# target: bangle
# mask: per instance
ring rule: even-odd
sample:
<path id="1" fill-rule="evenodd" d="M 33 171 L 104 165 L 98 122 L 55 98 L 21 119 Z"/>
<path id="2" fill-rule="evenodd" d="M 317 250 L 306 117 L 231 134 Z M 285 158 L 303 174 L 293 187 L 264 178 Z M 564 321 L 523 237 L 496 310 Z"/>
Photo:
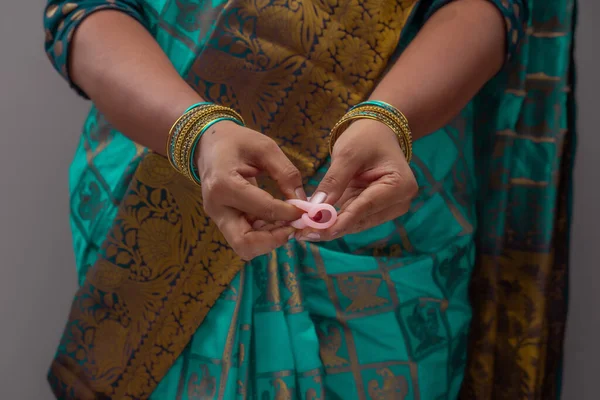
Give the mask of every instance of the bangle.
<path id="1" fill-rule="evenodd" d="M 399 110 L 389 104 L 384 102 L 371 100 L 360 103 L 352 108 L 335 124 L 330 133 L 329 150 L 331 155 L 335 143 L 339 137 L 348 127 L 352 122 L 358 119 L 369 119 L 378 121 L 389 127 L 397 137 L 398 141 L 407 161 L 410 162 L 412 158 L 412 133 L 406 118 Z"/>
<path id="2" fill-rule="evenodd" d="M 208 106 L 202 109 L 198 108 L 191 111 L 190 116 L 183 119 L 173 135 L 171 147 L 171 155 L 174 168 L 178 170 L 182 168 L 181 159 L 181 152 L 190 132 L 198 121 L 207 116 L 211 110 Z"/>
<path id="3" fill-rule="evenodd" d="M 191 109 L 191 110 L 183 114 L 175 123 L 171 129 L 167 143 L 167 148 L 166 152 L 171 163 L 175 169 L 180 170 L 183 166 L 176 154 L 181 155 L 181 148 L 193 127 L 200 119 L 215 113 L 223 111 L 231 113 L 237 118 L 241 118 L 237 113 L 229 108 L 215 105 L 211 103 L 206 103 Z"/>
<path id="4" fill-rule="evenodd" d="M 202 107 L 207 105 L 211 105 L 213 103 L 207 102 L 198 102 L 200 103 L 196 103 L 187 108 L 184 112 L 184 115 L 195 108 Z"/>
<path id="5" fill-rule="evenodd" d="M 229 114 L 223 113 L 216 113 L 204 117 L 196 122 L 189 130 L 189 135 L 187 135 L 185 140 L 182 145 L 178 154 L 179 157 L 178 162 L 179 169 L 184 175 L 190 179 L 192 179 L 192 174 L 188 166 L 194 163 L 194 153 L 192 149 L 193 146 L 195 150 L 194 144 L 195 138 L 201 133 L 203 134 L 206 126 L 213 123 L 215 120 L 230 116 Z"/>
<path id="6" fill-rule="evenodd" d="M 201 105 L 201 103 L 199 103 L 187 109 L 190 110 L 183 113 L 175 122 L 171 128 L 169 134 L 166 151 L 167 156 L 172 166 L 176 169 L 178 169 L 174 159 L 175 149 L 179 136 L 182 131 L 187 124 L 197 113 L 202 111 L 201 109 L 207 108 L 211 103 L 206 103 L 205 105 Z"/>
<path id="7" fill-rule="evenodd" d="M 186 133 L 179 136 L 179 137 L 174 150 L 175 164 L 180 171 L 184 172 L 186 167 L 187 153 L 191 145 L 192 139 L 194 132 L 213 118 L 218 118 L 221 114 L 217 112 L 215 113 L 211 113 L 207 111 L 201 113 L 197 113 L 181 130 Z"/>
<path id="8" fill-rule="evenodd" d="M 377 107 L 381 107 L 394 114 L 399 121 L 402 133 L 402 137 L 398 137 L 401 144 L 403 140 L 404 141 L 408 155 L 405 154 L 409 163 L 412 158 L 412 132 L 409 125 L 408 121 L 404 114 L 395 107 L 385 102 L 381 101 L 374 100 L 370 100 L 362 103 L 367 106 L 372 105 Z M 394 131 L 396 134 L 398 136 L 398 132 Z"/>
<path id="9" fill-rule="evenodd" d="M 230 120 L 244 127 L 243 119 L 237 112 L 230 108 L 206 102 L 195 104 L 188 108 L 184 114 L 177 119 L 170 130 L 166 145 L 166 151 L 167 157 L 172 167 L 180 173 L 199 185 L 200 183 L 198 172 L 194 162 L 194 153 L 201 138 L 208 128 L 217 122 L 225 120 Z"/>
<path id="10" fill-rule="evenodd" d="M 198 144 L 201 138 L 208 129 L 217 122 L 226 121 L 226 120 L 234 122 L 242 127 L 244 123 L 236 118 L 229 116 L 223 116 L 218 118 L 214 119 L 203 126 L 198 133 L 194 136 L 192 145 L 190 151 L 190 155 L 188 159 L 188 168 L 189 174 L 194 182 L 200 185 L 200 179 L 198 174 L 198 170 L 197 166 L 194 161 L 194 155 Z"/>

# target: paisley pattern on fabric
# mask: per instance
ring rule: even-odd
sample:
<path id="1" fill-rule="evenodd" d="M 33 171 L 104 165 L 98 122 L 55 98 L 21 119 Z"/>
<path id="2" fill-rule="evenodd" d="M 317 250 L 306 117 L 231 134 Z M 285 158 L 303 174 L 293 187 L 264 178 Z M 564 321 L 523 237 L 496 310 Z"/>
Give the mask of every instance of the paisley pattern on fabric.
<path id="1" fill-rule="evenodd" d="M 415 143 L 413 169 L 421 189 L 408 215 L 359 235 L 320 245 L 294 243 L 245 265 L 233 254 L 214 225 L 204 214 L 199 190 L 172 171 L 165 159 L 148 153 L 115 130 L 94 107 L 89 115 L 71 171 L 71 220 L 81 287 L 74 300 L 69 320 L 49 376 L 55 395 L 65 399 L 329 399 L 440 399 L 461 397 L 467 399 L 531 399 L 556 397 L 564 327 L 570 166 L 573 140 L 570 77 L 573 0 L 490 0 L 505 15 L 509 64 L 449 126 Z M 46 11 L 46 45 L 50 59 L 67 79 L 68 45 L 78 24 L 91 13 L 107 8 L 123 11 L 146 25 L 181 74 L 204 98 L 239 109 L 250 126 L 274 138 L 307 178 L 310 192 L 329 167 L 325 142 L 330 127 L 352 105 L 366 98 L 380 77 L 434 12 L 451 1 L 375 0 L 105 0 L 49 1 Z M 467 289 L 472 275 L 473 323 Z M 273 192 L 271 182 L 261 184 Z"/>

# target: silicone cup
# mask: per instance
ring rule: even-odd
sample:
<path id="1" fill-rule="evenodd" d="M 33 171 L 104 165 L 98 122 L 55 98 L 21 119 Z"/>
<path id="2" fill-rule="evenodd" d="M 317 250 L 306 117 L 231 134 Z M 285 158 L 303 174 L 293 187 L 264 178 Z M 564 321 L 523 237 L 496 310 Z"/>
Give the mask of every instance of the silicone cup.
<path id="1" fill-rule="evenodd" d="M 293 221 L 290 225 L 297 229 L 303 229 L 308 227 L 319 230 L 323 230 L 333 226 L 337 219 L 337 212 L 333 206 L 325 203 L 318 204 L 310 203 L 311 202 L 295 199 L 291 199 L 286 201 L 305 212 L 300 219 Z M 321 212 L 322 218 L 320 221 L 315 221 L 314 218 Z"/>

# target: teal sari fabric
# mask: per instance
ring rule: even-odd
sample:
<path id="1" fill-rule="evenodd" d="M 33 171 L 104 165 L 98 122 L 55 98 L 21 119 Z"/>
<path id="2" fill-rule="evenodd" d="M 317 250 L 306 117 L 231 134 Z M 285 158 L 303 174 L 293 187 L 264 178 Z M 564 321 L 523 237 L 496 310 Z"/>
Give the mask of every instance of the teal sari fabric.
<path id="1" fill-rule="evenodd" d="M 573 1 L 566 0 L 532 1 L 492 0 L 507 20 L 507 66 L 448 126 L 415 142 L 412 167 L 421 190 L 405 216 L 370 230 L 329 243 L 291 243 L 246 265 L 216 302 L 188 344 L 153 391 L 150 399 L 371 399 L 472 399 L 527 399 L 555 397 L 564 324 L 567 247 L 563 242 L 568 230 L 568 199 L 572 128 L 570 79 Z M 146 151 L 117 130 L 92 106 L 70 171 L 71 221 L 78 276 L 81 284 L 99 255 L 133 175 Z M 182 76 L 188 77 L 194 61 L 210 45 L 226 0 L 106 0 L 68 1 L 50 0 L 46 9 L 47 49 L 54 66 L 68 79 L 68 43 L 79 23 L 95 11 L 109 8 L 127 13 L 149 29 Z M 401 1 L 412 8 L 397 49 L 398 56 L 431 15 L 450 1 Z M 313 190 L 329 166 L 326 162 L 308 179 L 307 190 Z M 67 352 L 68 344 L 62 343 L 58 354 Z"/>

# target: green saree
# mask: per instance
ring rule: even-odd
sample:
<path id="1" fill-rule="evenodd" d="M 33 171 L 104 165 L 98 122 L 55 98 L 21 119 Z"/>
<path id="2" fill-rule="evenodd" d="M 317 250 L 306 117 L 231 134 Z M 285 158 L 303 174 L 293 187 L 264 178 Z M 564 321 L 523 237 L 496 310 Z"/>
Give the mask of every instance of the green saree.
<path id="1" fill-rule="evenodd" d="M 80 283 L 63 336 L 48 376 L 53 390 L 59 399 L 360 399 L 547 399 L 557 397 L 566 306 L 570 178 L 573 142 L 571 58 L 574 0 L 493 0 L 506 19 L 508 64 L 448 126 L 415 142 L 412 166 L 421 190 L 407 215 L 366 232 L 328 243 L 292 243 L 244 265 L 203 212 L 199 189 L 172 170 L 166 160 L 141 148 L 113 128 L 94 107 L 90 113 L 70 173 L 73 240 Z M 415 36 L 431 14 L 451 0 L 228 0 L 49 0 L 45 16 L 47 52 L 56 67 L 67 79 L 68 44 L 78 24 L 91 13 L 106 8 L 123 11 L 142 23 L 151 32 L 182 76 L 204 99 L 238 109 L 250 127 L 273 137 L 306 178 L 306 189 L 310 193 L 328 168 L 327 137 L 330 127 L 353 105 L 365 99 L 388 67 Z M 263 188 L 275 190 L 266 179 Z"/>

